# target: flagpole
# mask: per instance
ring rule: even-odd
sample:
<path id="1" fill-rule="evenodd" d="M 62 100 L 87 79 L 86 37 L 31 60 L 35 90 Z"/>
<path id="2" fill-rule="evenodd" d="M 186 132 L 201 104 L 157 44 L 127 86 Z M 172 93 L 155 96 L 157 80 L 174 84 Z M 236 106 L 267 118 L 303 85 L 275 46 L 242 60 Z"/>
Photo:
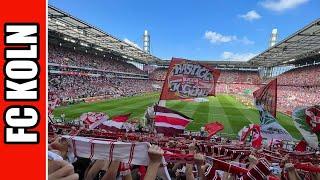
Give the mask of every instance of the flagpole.
<path id="1" fill-rule="evenodd" d="M 164 89 L 166 86 L 168 79 L 169 73 L 173 65 L 173 57 L 172 60 L 171 59 L 170 64 L 167 71 L 165 80 L 164 81 L 161 92 L 159 99 L 157 104 L 164 107 L 166 106 L 165 100 L 161 100 L 161 98 L 163 94 Z"/>

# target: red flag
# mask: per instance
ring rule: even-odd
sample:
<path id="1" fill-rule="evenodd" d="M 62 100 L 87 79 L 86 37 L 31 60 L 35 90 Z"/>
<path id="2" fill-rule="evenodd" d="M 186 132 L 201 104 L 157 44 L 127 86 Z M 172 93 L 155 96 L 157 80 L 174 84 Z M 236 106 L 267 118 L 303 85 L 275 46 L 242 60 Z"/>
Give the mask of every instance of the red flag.
<path id="1" fill-rule="evenodd" d="M 222 124 L 218 122 L 212 122 L 214 123 L 209 123 L 205 125 L 205 130 L 208 131 L 209 135 L 208 138 L 212 137 L 214 135 L 218 132 L 224 129 L 224 128 L 223 124 Z"/>
<path id="2" fill-rule="evenodd" d="M 197 62 L 181 59 L 173 58 L 171 61 L 164 84 L 163 85 L 162 92 L 159 100 L 165 100 L 182 99 L 191 98 L 204 97 L 212 95 L 215 95 L 215 88 L 217 80 L 220 75 L 220 71 L 208 66 Z"/>
<path id="3" fill-rule="evenodd" d="M 273 80 L 263 87 L 262 87 L 254 92 L 253 93 L 254 99 L 255 97 L 255 102 L 257 106 L 261 105 L 274 117 L 276 117 L 277 96 L 277 79 L 275 79 Z"/>
<path id="4" fill-rule="evenodd" d="M 296 145 L 295 150 L 301 152 L 302 152 L 306 151 L 307 143 L 305 140 L 302 140 Z"/>
<path id="5" fill-rule="evenodd" d="M 128 113 L 126 114 L 114 116 L 112 118 L 113 121 L 118 122 L 126 122 L 129 118 L 131 114 L 132 113 Z"/>

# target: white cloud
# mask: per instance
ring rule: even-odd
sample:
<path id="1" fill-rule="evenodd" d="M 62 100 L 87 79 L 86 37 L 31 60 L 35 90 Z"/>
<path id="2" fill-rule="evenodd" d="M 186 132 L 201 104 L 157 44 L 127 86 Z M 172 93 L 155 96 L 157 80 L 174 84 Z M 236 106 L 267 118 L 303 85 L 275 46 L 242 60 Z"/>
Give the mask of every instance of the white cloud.
<path id="1" fill-rule="evenodd" d="M 139 45 L 132 41 L 126 38 L 124 38 L 124 42 L 126 42 L 126 43 L 135 47 L 141 49 L 141 47 Z"/>
<path id="2" fill-rule="evenodd" d="M 261 18 L 261 15 L 256 12 L 255 10 L 252 10 L 250 11 L 245 14 L 239 15 L 239 17 L 244 19 L 248 21 L 250 21 L 257 20 Z"/>
<path id="3" fill-rule="evenodd" d="M 229 61 L 247 61 L 251 59 L 253 57 L 257 55 L 258 54 L 252 53 L 235 53 L 227 51 L 225 51 L 221 54 L 221 58 L 224 60 Z"/>
<path id="4" fill-rule="evenodd" d="M 243 38 L 238 38 L 237 36 L 233 35 L 223 35 L 217 32 L 211 31 L 206 31 L 204 37 L 212 43 L 214 44 L 219 43 L 228 43 L 233 41 L 235 42 L 239 42 L 246 45 L 250 45 L 254 44 L 254 41 L 249 40 L 245 35 Z"/>
<path id="5" fill-rule="evenodd" d="M 261 2 L 260 2 L 262 6 L 270 10 L 276 11 L 280 12 L 285 10 L 295 8 L 302 4 L 303 4 L 309 1 L 310 0 L 265 0 Z"/>
<path id="6" fill-rule="evenodd" d="M 205 34 L 205 38 L 209 40 L 212 43 L 225 43 L 233 41 L 237 39 L 237 37 L 235 36 L 223 35 L 219 33 L 212 31 L 206 31 Z"/>

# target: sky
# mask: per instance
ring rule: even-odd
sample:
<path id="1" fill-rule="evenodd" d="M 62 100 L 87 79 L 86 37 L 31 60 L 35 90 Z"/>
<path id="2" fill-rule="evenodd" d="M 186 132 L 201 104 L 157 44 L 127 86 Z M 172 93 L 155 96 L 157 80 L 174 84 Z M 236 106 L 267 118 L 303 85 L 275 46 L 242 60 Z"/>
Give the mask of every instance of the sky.
<path id="1" fill-rule="evenodd" d="M 54 6 L 92 25 L 97 27 L 118 38 L 141 47 L 143 46 L 143 41 L 142 37 L 145 29 L 149 31 L 151 38 L 151 54 L 162 59 L 170 59 L 173 57 L 178 57 L 196 60 L 230 60 L 245 61 L 267 49 L 272 29 L 277 27 L 278 31 L 278 41 L 282 40 L 289 36 L 320 17 L 320 0 L 210 0 L 75 0 L 49 0 L 49 4 Z"/>

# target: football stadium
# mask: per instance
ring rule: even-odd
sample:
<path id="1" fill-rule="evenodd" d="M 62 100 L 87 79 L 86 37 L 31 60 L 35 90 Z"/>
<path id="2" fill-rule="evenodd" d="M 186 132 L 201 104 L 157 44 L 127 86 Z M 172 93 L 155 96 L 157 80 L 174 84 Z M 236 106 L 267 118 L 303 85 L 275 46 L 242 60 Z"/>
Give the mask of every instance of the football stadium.
<path id="1" fill-rule="evenodd" d="M 151 53 L 151 36 L 147 30 L 142 33 L 143 48 L 121 39 L 58 8 L 48 5 L 48 53 L 49 148 L 68 146 L 69 150 L 65 152 L 58 148 L 62 156 L 72 153 L 74 170 L 80 179 L 241 179 L 319 179 L 319 169 L 320 97 L 320 18 L 312 21 L 281 40 L 277 39 L 277 29 L 272 29 L 269 45 L 265 50 L 245 61 L 207 60 L 176 58 L 162 59 Z M 150 164 L 155 161 L 160 163 L 155 170 Z M 209 73 L 201 76 L 202 72 Z"/>

